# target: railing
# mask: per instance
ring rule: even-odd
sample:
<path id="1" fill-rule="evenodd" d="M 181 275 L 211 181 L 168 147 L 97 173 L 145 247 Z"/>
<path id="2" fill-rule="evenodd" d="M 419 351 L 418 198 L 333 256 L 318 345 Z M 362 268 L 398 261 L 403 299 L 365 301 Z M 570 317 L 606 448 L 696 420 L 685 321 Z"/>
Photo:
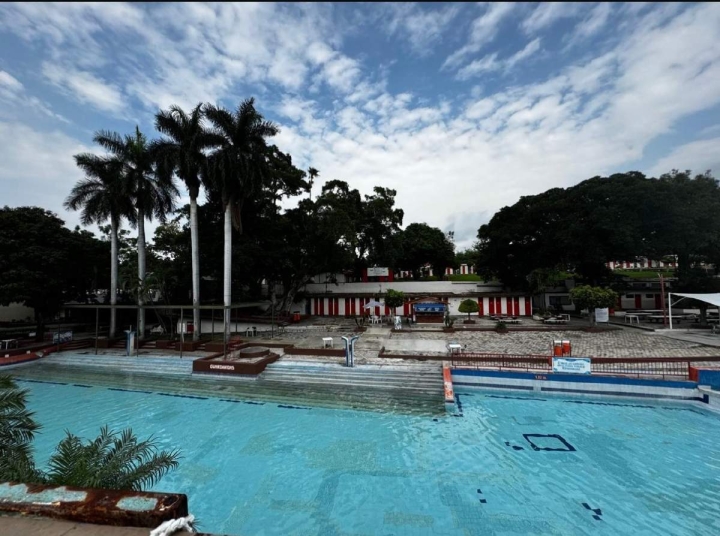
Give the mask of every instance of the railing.
<path id="1" fill-rule="evenodd" d="M 657 377 L 680 380 L 689 378 L 690 367 L 709 363 L 720 367 L 720 356 L 710 357 L 677 357 L 615 358 L 601 357 L 591 358 L 591 367 L 592 373 L 604 375 L 617 375 L 635 377 Z M 466 353 L 458 353 L 451 356 L 451 363 L 454 368 L 486 369 L 548 373 L 552 371 L 551 356 L 532 355 Z"/>

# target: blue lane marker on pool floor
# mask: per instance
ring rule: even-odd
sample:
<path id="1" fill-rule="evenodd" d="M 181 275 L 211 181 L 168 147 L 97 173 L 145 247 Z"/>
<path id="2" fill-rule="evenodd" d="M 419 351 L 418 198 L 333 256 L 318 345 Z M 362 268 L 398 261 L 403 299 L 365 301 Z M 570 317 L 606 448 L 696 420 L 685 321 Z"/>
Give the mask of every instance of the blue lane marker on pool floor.
<path id="1" fill-rule="evenodd" d="M 313 408 L 288 405 L 278 404 L 277 406 L 278 408 L 289 409 L 295 409 L 310 410 Z"/>

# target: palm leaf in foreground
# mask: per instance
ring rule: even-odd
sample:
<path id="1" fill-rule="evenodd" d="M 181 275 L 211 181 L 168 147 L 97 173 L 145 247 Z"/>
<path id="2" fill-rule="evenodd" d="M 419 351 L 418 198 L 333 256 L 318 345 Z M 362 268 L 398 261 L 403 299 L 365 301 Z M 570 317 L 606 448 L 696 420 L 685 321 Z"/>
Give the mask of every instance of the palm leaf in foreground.
<path id="1" fill-rule="evenodd" d="M 153 438 L 140 442 L 130 428 L 117 433 L 104 426 L 98 436 L 94 441 L 85 442 L 70 433 L 60 442 L 49 462 L 48 483 L 106 489 L 129 489 L 138 491 L 157 482 L 167 473 L 178 466 L 179 451 L 158 451 Z"/>

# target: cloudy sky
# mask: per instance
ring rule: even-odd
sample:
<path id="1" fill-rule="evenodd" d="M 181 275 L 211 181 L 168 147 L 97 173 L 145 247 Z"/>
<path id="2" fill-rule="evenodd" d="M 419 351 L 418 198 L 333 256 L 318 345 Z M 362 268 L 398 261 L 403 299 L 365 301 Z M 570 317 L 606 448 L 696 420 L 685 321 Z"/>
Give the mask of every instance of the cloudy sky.
<path id="1" fill-rule="evenodd" d="M 319 168 L 322 180 L 341 179 L 368 194 L 375 184 L 395 188 L 407 222 L 422 221 L 454 232 L 459 247 L 471 244 L 479 226 L 501 207 L 554 186 L 568 186 L 592 176 L 632 169 L 658 175 L 673 168 L 720 171 L 720 4 L 519 4 L 180 4 L 0 4 L 0 205 L 39 205 L 55 211 L 73 226 L 78 214 L 64 212 L 62 201 L 79 175 L 71 156 L 92 149 L 93 131 L 102 128 L 128 133 L 136 126 L 151 134 L 154 111 L 175 103 L 188 108 L 201 101 L 232 106 L 253 95 L 261 112 L 282 126 L 275 143 L 292 154 L 296 165 Z"/>

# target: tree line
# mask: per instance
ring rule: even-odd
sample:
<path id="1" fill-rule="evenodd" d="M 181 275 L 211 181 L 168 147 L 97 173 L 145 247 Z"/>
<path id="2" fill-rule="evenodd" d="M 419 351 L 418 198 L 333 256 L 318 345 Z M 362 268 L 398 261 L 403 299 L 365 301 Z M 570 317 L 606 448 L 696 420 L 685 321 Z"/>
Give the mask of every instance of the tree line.
<path id="1" fill-rule="evenodd" d="M 269 142 L 279 128 L 258 112 L 253 99 L 247 99 L 234 110 L 201 103 L 188 112 L 175 105 L 154 115 L 158 139 L 150 139 L 138 129 L 127 135 L 106 131 L 96 131 L 93 140 L 104 152 L 78 154 L 73 157 L 85 176 L 73 186 L 64 207 L 80 212 L 82 224 L 98 224 L 110 243 L 110 268 L 94 288 L 109 288 L 109 303 L 115 306 L 123 297 L 143 306 L 150 298 L 151 291 L 160 290 L 167 303 L 198 305 L 219 300 L 228 308 L 234 298 L 277 297 L 261 296 L 263 280 L 270 289 L 281 289 L 277 311 L 286 311 L 306 282 L 317 273 L 352 273 L 359 277 L 362 268 L 376 265 L 409 269 L 419 278 L 419 267 L 428 262 L 439 275 L 455 260 L 452 240 L 439 229 L 417 222 L 402 229 L 404 212 L 394 204 L 397 191 L 377 185 L 370 195 L 364 195 L 342 180 L 328 180 L 314 199 L 311 188 L 321 173 L 311 166 L 306 172 L 293 164 L 292 157 Z M 36 311 L 36 321 L 52 316 L 69 296 L 79 292 L 57 280 L 57 297 Z M 0 285 L 0 303 L 19 301 L 34 307 L 38 300 L 26 300 L 25 294 L 19 293 L 0 259 L 0 270 L 7 285 Z M 20 209 L 2 209 L 7 218 L 17 218 L 15 236 L 25 236 Z M 43 294 L 42 276 L 31 280 L 16 272 L 17 280 Z M 145 222 L 159 220 L 153 241 L 146 240 Z M 185 207 L 176 206 L 180 191 L 181 184 L 191 200 Z M 71 258 L 96 264 L 95 256 L 65 252 Z M 139 309 L 138 333 L 145 334 L 145 310 Z M 295 208 L 281 209 L 281 200 L 291 198 L 298 200 Z M 110 319 L 110 337 L 118 331 L 114 307 Z M 51 241 L 43 245 L 42 256 L 55 255 Z M 24 216 L 38 218 L 37 209 L 30 207 Z M 122 226 L 128 225 L 138 231 L 135 239 Z M 200 309 L 194 308 L 193 319 L 198 326 Z M 60 220 L 48 214 L 54 230 Z M 206 198 L 202 205 L 197 201 L 204 190 Z M 19 261 L 24 253 L 22 248 L 17 251 Z"/>
<path id="2" fill-rule="evenodd" d="M 643 257 L 658 260 L 677 260 L 676 276 L 682 284 L 691 283 L 701 265 L 718 265 L 720 256 L 720 187 L 717 180 L 708 172 L 693 176 L 691 172 L 673 171 L 658 178 L 650 178 L 639 172 L 632 172 L 592 178 L 568 188 L 554 188 L 537 195 L 521 197 L 517 203 L 499 210 L 488 223 L 479 228 L 474 252 L 478 271 L 483 277 L 498 279 L 509 287 L 533 290 L 571 274 L 581 281 L 593 284 L 608 282 L 613 277 L 606 265 L 607 261 L 628 260 Z"/>

